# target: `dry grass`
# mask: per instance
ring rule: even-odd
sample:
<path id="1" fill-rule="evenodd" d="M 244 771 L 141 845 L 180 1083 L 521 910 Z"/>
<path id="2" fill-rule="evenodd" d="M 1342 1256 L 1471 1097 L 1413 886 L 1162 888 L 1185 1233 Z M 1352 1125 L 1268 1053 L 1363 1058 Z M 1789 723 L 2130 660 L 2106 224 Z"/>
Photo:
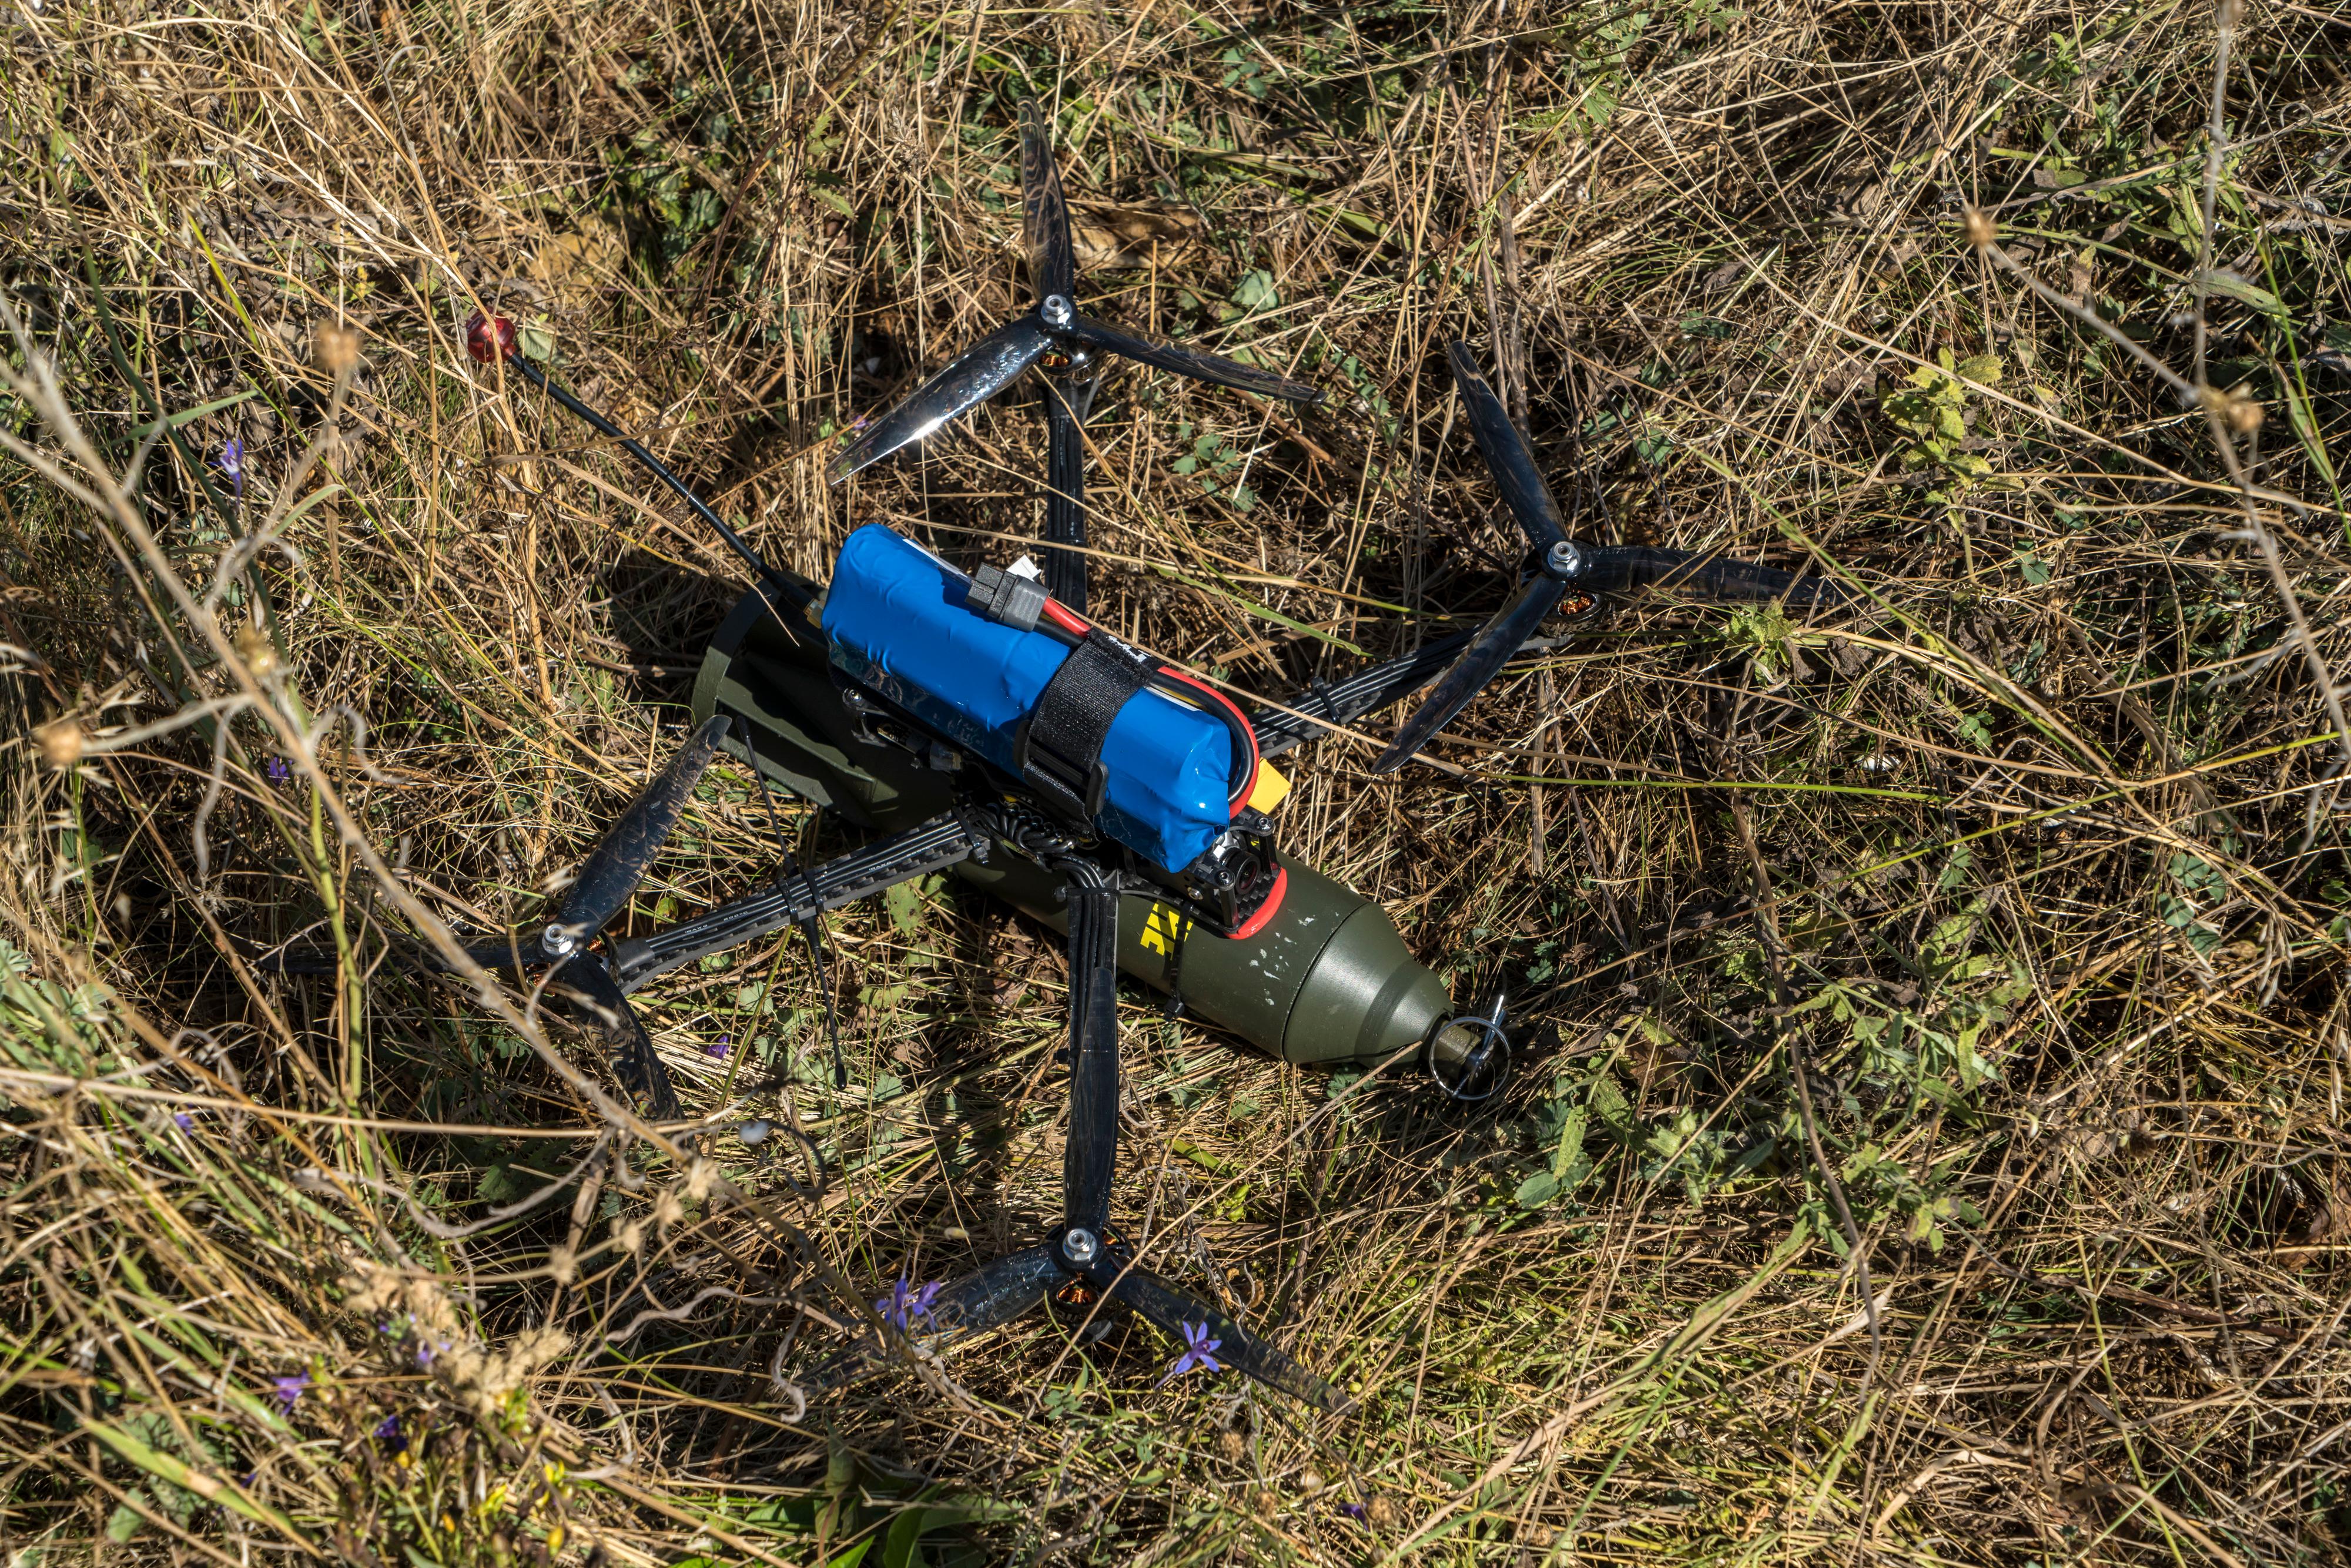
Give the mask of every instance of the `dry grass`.
<path id="1" fill-rule="evenodd" d="M 2196 4 L 1167 10 L 406 5 L 162 7 L 126 0 L 13 12 L 0 252 L 22 339 L 0 487 L 7 843 L 0 1544 L 13 1568 L 131 1552 L 183 1563 L 336 1555 L 374 1564 L 883 1560 L 2321 1563 L 2348 1542 L 2344 933 L 2351 910 L 2323 669 L 2344 661 L 2345 92 L 2342 19 L 2263 0 L 2241 19 L 2207 194 L 2216 16 Z M 1869 589 L 1869 609 L 1808 625 L 1661 601 L 1612 606 L 1499 681 L 1425 768 L 1375 781 L 1352 741 L 1302 758 L 1289 843 L 1384 904 L 1462 991 L 1502 980 L 1542 1034 L 1506 1107 L 1462 1114 L 1408 1083 L 1349 1099 L 1130 998 L 1123 1202 L 1166 1269 L 1228 1295 L 1358 1396 L 1326 1419 L 1216 1383 L 1151 1391 L 1168 1348 L 1139 1324 L 1085 1348 L 1040 1317 L 950 1361 L 803 1405 L 786 1379 L 895 1273 L 949 1274 L 1034 1232 L 1058 1207 L 1060 956 L 1048 935 L 945 889 L 833 922 L 853 1086 L 833 1093 L 804 956 L 780 942 L 639 997 L 695 1112 L 802 1117 L 828 1174 L 727 1141 L 716 1187 L 598 1111 L 601 1070 L 520 1002 L 417 981 L 287 982 L 249 961 L 266 942 L 525 917 L 664 754 L 700 643 L 737 591 L 732 563 L 616 454 L 463 358 L 456 324 L 491 301 L 552 332 L 570 382 L 653 444 L 770 554 L 818 575 L 849 526 L 883 517 L 968 559 L 1040 528 L 1042 422 L 1014 399 L 937 449 L 827 491 L 817 449 L 1025 298 L 1014 251 L 1012 104 L 1053 99 L 1101 313 L 1251 352 L 1333 390 L 1310 420 L 1129 372 L 1096 405 L 1099 610 L 1140 640 L 1271 695 L 1499 603 L 1511 550 L 1447 390 L 1444 340 L 1484 345 L 1583 532 L 1834 566 Z M 639 929 L 747 888 L 772 863 L 748 777 L 720 768 L 636 905 Z M 1797 1110 L 1796 1060 L 1864 1246 L 1873 1313 Z M 2238 393 L 2189 408 L 2085 311 L 2185 379 Z M 339 381 L 312 342 L 337 321 L 360 329 L 362 358 Z M 493 1215 L 586 1160 L 539 1207 Z"/>

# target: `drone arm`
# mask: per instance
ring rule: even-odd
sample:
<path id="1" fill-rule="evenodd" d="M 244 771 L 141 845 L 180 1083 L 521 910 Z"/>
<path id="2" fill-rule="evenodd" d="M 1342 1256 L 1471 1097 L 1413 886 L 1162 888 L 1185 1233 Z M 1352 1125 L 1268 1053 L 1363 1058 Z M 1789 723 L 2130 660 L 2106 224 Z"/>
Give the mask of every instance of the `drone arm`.
<path id="1" fill-rule="evenodd" d="M 1264 707 L 1250 716 L 1249 724 L 1258 736 L 1259 756 L 1271 758 L 1323 737 L 1357 717 L 1419 690 L 1452 663 L 1472 638 L 1470 633 L 1458 633 L 1423 645 L 1415 651 L 1366 668 L 1329 685 L 1319 685 L 1293 697 L 1285 706 L 1290 712 Z"/>
<path id="2" fill-rule="evenodd" d="M 1374 773 L 1390 772 L 1415 755 L 1444 726 L 1472 700 L 1565 595 L 1566 584 L 1554 578 L 1536 577 L 1528 580 L 1516 599 L 1481 630 L 1397 734 L 1388 749 L 1372 765 Z"/>
<path id="3" fill-rule="evenodd" d="M 1046 536 L 1049 546 L 1071 545 L 1082 547 L 1086 540 L 1086 517 L 1083 499 L 1084 444 L 1077 400 L 1081 393 L 1077 384 L 1049 378 L 1046 386 L 1049 465 Z M 1075 550 L 1049 548 L 1046 553 L 1046 584 L 1050 596 L 1079 615 L 1086 612 L 1088 595 L 1088 563 L 1086 556 Z"/>
<path id="4" fill-rule="evenodd" d="M 1073 1230 L 1081 1228 L 1099 1240 L 1107 1226 L 1115 1158 L 1120 1087 L 1116 1012 L 1118 885 L 1114 875 L 1084 861 L 1067 864 L 1071 1081 L 1069 1135 L 1064 1153 L 1064 1220 Z"/>
<path id="5" fill-rule="evenodd" d="M 614 971 L 623 992 L 634 991 L 658 976 L 688 962 L 790 925 L 799 925 L 902 882 L 950 867 L 982 852 L 988 837 L 953 811 L 817 866 L 786 884 L 726 903 L 704 915 L 642 939 L 624 940 L 614 944 Z"/>

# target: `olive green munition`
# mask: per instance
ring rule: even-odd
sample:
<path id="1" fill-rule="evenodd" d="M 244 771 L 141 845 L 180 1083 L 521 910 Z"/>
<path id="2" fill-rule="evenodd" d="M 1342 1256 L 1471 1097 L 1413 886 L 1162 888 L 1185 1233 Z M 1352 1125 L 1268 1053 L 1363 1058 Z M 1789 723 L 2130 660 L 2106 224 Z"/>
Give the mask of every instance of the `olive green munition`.
<path id="1" fill-rule="evenodd" d="M 1450 1009 L 1440 978 L 1413 957 L 1384 910 L 1303 864 L 1281 855 L 1288 883 L 1276 914 L 1250 936 L 1228 940 L 1195 927 L 1168 904 L 1138 894 L 1120 900 L 1117 958 L 1123 972 L 1182 1001 L 1186 1009 L 1293 1063 L 1377 1062 L 1421 1046 Z M 901 831 L 948 809 L 954 799 L 947 779 L 900 748 L 862 739 L 820 651 L 788 633 L 756 592 L 739 604 L 711 643 L 697 680 L 693 706 L 698 722 L 720 714 L 746 721 L 751 738 L 747 756 L 737 730 L 723 745 L 779 784 L 877 833 Z M 1062 931 L 1067 925 L 1055 876 L 1026 860 L 1002 853 L 955 868 L 963 879 Z"/>

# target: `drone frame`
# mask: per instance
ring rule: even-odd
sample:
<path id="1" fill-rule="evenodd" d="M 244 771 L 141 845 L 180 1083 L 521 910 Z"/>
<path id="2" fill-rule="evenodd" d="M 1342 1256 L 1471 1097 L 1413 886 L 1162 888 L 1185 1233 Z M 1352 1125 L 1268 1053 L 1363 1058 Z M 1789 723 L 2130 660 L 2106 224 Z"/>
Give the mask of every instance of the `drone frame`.
<path id="1" fill-rule="evenodd" d="M 473 961 L 509 974 L 552 968 L 547 994 L 611 1051 L 618 1074 L 660 1121 L 680 1117 L 673 1085 L 627 996 L 674 967 L 795 925 L 806 932 L 821 975 L 820 915 L 903 882 L 1003 852 L 1027 858 L 1059 876 L 1068 910 L 1070 1126 L 1064 1152 L 1061 1223 L 1044 1239 L 941 1286 L 917 1310 L 935 1347 L 1007 1322 L 1052 1295 L 1116 1299 L 1168 1333 L 1217 1341 L 1224 1362 L 1266 1385 L 1326 1410 L 1344 1404 L 1332 1385 L 1225 1312 L 1144 1269 L 1112 1216 L 1121 1086 L 1116 1007 L 1118 907 L 1130 892 L 1170 898 L 1165 883 L 1137 875 L 1131 856 L 1081 827 L 1019 803 L 1021 782 L 981 764 L 967 776 L 987 781 L 946 812 L 810 868 L 797 868 L 786 843 L 773 885 L 645 937 L 599 942 L 673 830 L 732 721 L 716 716 L 698 727 L 598 843 L 547 924 L 468 946 Z M 1081 615 L 1087 594 L 1082 423 L 1106 354 L 1136 360 L 1204 382 L 1307 402 L 1316 390 L 1236 361 L 1132 337 L 1077 313 L 1071 300 L 1077 277 L 1068 215 L 1050 143 L 1034 102 L 1022 104 L 1023 218 L 1037 308 L 988 335 L 844 446 L 831 464 L 836 482 L 965 413 L 1042 362 L 1049 432 L 1048 589 L 1065 609 Z M 1448 355 L 1474 433 L 1512 517 L 1529 538 L 1531 579 L 1482 631 L 1447 637 L 1249 716 L 1260 757 L 1278 756 L 1435 682 L 1437 686 L 1374 768 L 1400 767 L 1478 694 L 1574 585 L 1606 589 L 1677 580 L 1718 596 L 1819 601 L 1822 586 L 1771 570 L 1641 548 L 1571 542 L 1529 449 L 1461 342 Z M 795 641 L 814 639 L 804 614 L 818 598 L 814 586 L 771 567 L 653 454 L 522 357 L 512 324 L 478 315 L 467 327 L 467 349 L 477 361 L 505 364 L 636 459 L 686 503 L 750 569 L 778 622 Z M 843 1381 L 871 1358 L 855 1348 L 816 1380 Z M 396 956 L 412 970 L 448 968 L 438 956 L 415 950 Z M 1474 1019 L 1492 1040 L 1502 1033 L 1499 1003 L 1492 1020 Z M 283 969 L 314 969 L 319 961 L 280 956 Z"/>

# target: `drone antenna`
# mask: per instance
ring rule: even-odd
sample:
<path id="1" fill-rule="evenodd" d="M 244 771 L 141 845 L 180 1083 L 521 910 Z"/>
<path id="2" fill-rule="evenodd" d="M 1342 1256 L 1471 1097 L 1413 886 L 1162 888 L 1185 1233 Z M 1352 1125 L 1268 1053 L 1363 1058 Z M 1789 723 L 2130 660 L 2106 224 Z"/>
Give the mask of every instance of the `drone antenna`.
<path id="1" fill-rule="evenodd" d="M 799 862 L 785 832 L 766 774 L 758 767 L 747 721 L 738 715 L 737 724 L 761 794 L 768 818 L 782 855 L 776 882 L 780 892 L 789 879 L 797 875 L 812 911 L 822 908 L 813 879 Z M 838 1030 L 836 998 L 829 979 L 823 943 L 819 929 L 819 916 L 813 914 L 799 925 L 809 946 L 816 983 L 823 999 L 836 1090 L 846 1090 L 848 1077 Z"/>
<path id="2" fill-rule="evenodd" d="M 510 320 L 476 312 L 467 322 L 465 336 L 467 352 L 483 364 L 501 357 L 525 379 L 599 433 L 611 439 L 675 494 L 748 566 L 764 587 L 773 589 L 803 612 L 814 603 L 814 595 L 805 587 L 768 565 L 762 557 L 684 482 L 645 447 L 610 420 L 560 386 L 519 353 L 519 336 Z"/>

